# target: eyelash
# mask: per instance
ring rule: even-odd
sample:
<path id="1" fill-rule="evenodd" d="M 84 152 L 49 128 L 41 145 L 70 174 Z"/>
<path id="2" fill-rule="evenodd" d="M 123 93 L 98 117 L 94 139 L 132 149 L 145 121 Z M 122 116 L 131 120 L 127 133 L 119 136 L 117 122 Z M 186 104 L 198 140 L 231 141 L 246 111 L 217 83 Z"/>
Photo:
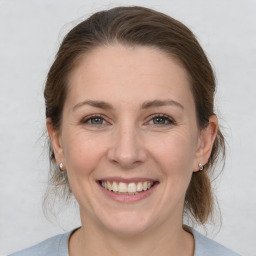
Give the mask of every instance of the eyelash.
<path id="1" fill-rule="evenodd" d="M 88 123 L 91 121 L 97 119 L 101 119 L 106 122 L 104 118 L 101 116 L 103 115 L 97 114 L 93 115 L 91 115 L 87 117 L 80 122 L 83 124 L 89 124 L 94 126 L 98 126 L 103 124 L 98 124 Z"/>
<path id="2" fill-rule="evenodd" d="M 163 114 L 156 114 L 152 116 L 151 117 L 150 121 L 157 118 L 162 119 L 165 121 L 169 122 L 167 123 L 163 124 L 159 124 L 157 125 L 163 126 L 174 125 L 177 123 L 173 120 L 175 119 L 173 119 L 167 115 Z M 152 124 L 152 125 L 156 125 L 157 124 Z"/>
<path id="3" fill-rule="evenodd" d="M 157 118 L 164 120 L 166 123 L 166 121 L 169 123 L 159 124 L 150 124 L 148 125 L 165 126 L 174 125 L 176 124 L 175 120 L 168 116 L 169 115 L 161 114 L 156 114 L 152 116 L 151 115 L 149 122 Z M 91 120 L 100 119 L 104 122 L 107 122 L 102 115 L 98 114 L 93 114 L 95 115 L 91 115 L 85 118 L 80 122 L 83 124 L 88 124 L 94 126 L 99 126 L 104 125 L 103 123 L 97 124 L 93 124 Z"/>

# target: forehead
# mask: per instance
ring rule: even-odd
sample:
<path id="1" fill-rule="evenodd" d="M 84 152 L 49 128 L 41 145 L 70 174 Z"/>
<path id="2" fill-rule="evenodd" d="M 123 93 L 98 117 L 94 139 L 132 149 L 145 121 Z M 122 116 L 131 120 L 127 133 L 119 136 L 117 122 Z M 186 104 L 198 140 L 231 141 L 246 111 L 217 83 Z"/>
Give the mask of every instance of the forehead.
<path id="1" fill-rule="evenodd" d="M 72 100 L 84 100 L 84 97 L 92 97 L 97 100 L 102 100 L 102 98 L 110 99 L 113 103 L 123 101 L 131 101 L 136 102 L 158 98 L 164 99 L 170 97 L 178 101 L 186 101 L 193 104 L 193 98 L 190 88 L 189 77 L 185 69 L 179 60 L 156 48 L 144 46 L 126 46 L 119 44 L 98 47 L 81 57 L 78 63 L 69 76 L 69 87 L 68 98 Z"/>

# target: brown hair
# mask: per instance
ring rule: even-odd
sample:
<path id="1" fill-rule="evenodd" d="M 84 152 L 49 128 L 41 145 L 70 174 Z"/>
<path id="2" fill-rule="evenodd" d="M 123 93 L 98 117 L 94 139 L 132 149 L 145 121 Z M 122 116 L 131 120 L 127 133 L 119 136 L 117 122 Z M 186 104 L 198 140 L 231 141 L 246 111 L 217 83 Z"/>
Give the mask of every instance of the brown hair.
<path id="1" fill-rule="evenodd" d="M 191 89 L 193 94 L 196 107 L 197 122 L 200 129 L 204 129 L 208 124 L 209 117 L 214 114 L 214 106 L 215 80 L 212 68 L 204 52 L 192 32 L 184 25 L 178 21 L 162 13 L 143 7 L 119 7 L 104 11 L 98 12 L 76 26 L 67 34 L 62 43 L 57 54 L 54 62 L 49 71 L 44 93 L 46 108 L 46 117 L 51 119 L 54 129 L 59 129 L 61 124 L 63 106 L 66 98 L 68 83 L 67 85 L 68 76 L 80 57 L 90 50 L 102 45 L 109 45 L 117 42 L 126 45 L 130 45 L 153 46 L 180 60 L 190 76 Z M 205 223 L 213 211 L 213 196 L 211 186 L 210 176 L 219 154 L 225 155 L 225 148 L 224 137 L 219 129 L 208 163 L 204 167 L 204 171 L 193 173 L 191 181 L 186 194 L 184 212 L 201 224 Z M 49 140 L 49 149 L 51 165 L 50 184 L 56 192 L 59 187 L 66 197 L 71 194 L 67 176 L 63 176 L 58 170 L 55 159 L 54 153 Z"/>

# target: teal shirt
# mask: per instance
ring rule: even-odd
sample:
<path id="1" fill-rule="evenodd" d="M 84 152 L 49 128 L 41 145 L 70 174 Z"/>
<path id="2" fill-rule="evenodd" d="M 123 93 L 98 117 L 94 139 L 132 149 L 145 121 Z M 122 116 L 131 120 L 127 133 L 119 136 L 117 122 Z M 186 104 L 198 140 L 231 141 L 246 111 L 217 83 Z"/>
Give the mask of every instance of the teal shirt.
<path id="1" fill-rule="evenodd" d="M 69 256 L 68 249 L 68 241 L 69 237 L 72 232 L 69 232 L 64 234 L 55 236 L 27 249 L 21 251 L 8 256 Z M 230 250 L 216 242 L 204 236 L 195 230 L 190 227 L 190 230 L 194 237 L 195 241 L 195 251 L 194 256 L 242 256 Z"/>

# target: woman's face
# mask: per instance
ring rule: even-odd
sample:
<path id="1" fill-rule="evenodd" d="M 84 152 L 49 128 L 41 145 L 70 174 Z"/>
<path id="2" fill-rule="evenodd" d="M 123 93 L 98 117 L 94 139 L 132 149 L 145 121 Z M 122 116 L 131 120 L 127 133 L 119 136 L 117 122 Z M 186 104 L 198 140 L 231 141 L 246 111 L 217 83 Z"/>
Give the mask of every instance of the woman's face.
<path id="1" fill-rule="evenodd" d="M 172 225 L 181 225 L 183 212 L 185 194 L 193 171 L 197 171 L 200 160 L 200 132 L 197 128 L 195 106 L 186 71 L 179 62 L 157 49 L 141 46 L 129 47 L 116 44 L 112 46 L 100 47 L 85 55 L 70 75 L 68 92 L 63 111 L 63 118 L 60 132 L 54 132 L 52 139 L 57 162 L 63 162 L 64 166 L 67 171 L 71 188 L 80 206 L 82 222 L 86 225 L 94 225 L 101 229 L 106 229 L 119 234 L 136 234 L 161 227 L 166 229 Z"/>

